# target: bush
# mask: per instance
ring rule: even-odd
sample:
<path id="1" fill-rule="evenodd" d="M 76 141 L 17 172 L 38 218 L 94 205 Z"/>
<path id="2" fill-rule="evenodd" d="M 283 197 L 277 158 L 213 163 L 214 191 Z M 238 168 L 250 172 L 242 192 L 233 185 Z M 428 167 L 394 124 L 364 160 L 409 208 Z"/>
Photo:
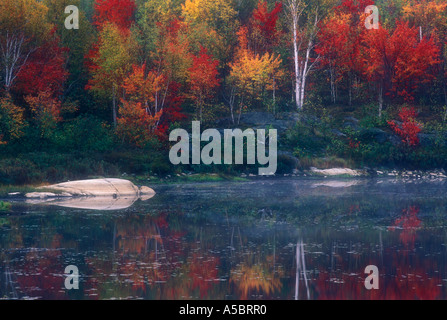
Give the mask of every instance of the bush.
<path id="1" fill-rule="evenodd" d="M 88 152 L 95 151 L 102 152 L 110 150 L 113 146 L 113 138 L 112 131 L 109 125 L 106 124 L 100 120 L 92 116 L 80 116 L 74 120 L 63 125 L 54 138 L 55 147 L 59 150 L 64 151 L 77 151 L 81 152 L 90 151 Z"/>
<path id="2" fill-rule="evenodd" d="M 69 180 L 85 179 L 90 177 L 105 176 L 118 176 L 120 172 L 119 168 L 115 165 L 107 162 L 103 160 L 101 155 L 94 155 L 90 157 L 79 155 L 51 153 L 40 152 L 36 153 L 23 154 L 13 158 L 8 158 L 0 160 L 0 184 L 7 185 L 16 185 L 35 184 L 45 182 L 54 183 Z"/>
<path id="3" fill-rule="evenodd" d="M 322 133 L 317 126 L 308 126 L 301 123 L 297 123 L 293 129 L 289 129 L 286 133 L 286 137 L 283 144 L 293 150 L 295 155 L 299 158 L 307 156 L 317 156 L 324 155 L 324 152 L 330 142 L 329 138 Z"/>
<path id="4" fill-rule="evenodd" d="M 0 160 L 0 184 L 11 184 L 20 185 L 28 183 L 32 183 L 39 180 L 43 178 L 40 172 L 35 164 L 31 161 L 25 159 L 16 158 L 6 159 Z"/>
<path id="5" fill-rule="evenodd" d="M 0 212 L 5 211 L 7 211 L 11 210 L 12 205 L 10 203 L 6 202 L 0 201 Z M 0 224 L 1 226 L 1 221 Z"/>
<path id="6" fill-rule="evenodd" d="M 0 144 L 4 144 L 12 140 L 16 140 L 20 138 L 24 135 L 24 130 L 27 125 L 24 119 L 24 110 L 20 107 L 14 104 L 10 96 L 0 98 Z"/>

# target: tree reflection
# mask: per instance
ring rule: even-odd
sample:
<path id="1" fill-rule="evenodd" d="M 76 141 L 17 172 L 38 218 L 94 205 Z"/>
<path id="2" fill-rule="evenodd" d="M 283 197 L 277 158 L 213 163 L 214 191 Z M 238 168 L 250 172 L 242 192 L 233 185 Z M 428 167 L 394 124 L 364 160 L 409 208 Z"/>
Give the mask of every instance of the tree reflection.
<path id="1" fill-rule="evenodd" d="M 64 286 L 64 281 L 63 272 L 65 268 L 61 258 L 62 258 L 62 252 L 57 248 L 60 248 L 60 236 L 56 235 L 53 240 L 49 249 L 42 250 L 34 249 L 29 250 L 25 255 L 25 263 L 20 272 L 15 272 L 20 292 L 22 296 L 37 297 L 44 299 L 59 300 L 67 298 Z"/>
<path id="2" fill-rule="evenodd" d="M 425 254 L 419 255 L 414 251 L 418 233 L 422 226 L 422 222 L 418 217 L 420 206 L 411 206 L 402 210 L 402 214 L 388 230 L 392 232 L 400 231 L 399 240 L 407 250 L 397 250 L 389 247 L 385 249 L 385 263 L 378 263 L 370 258 L 368 260 L 363 258 L 361 262 L 356 264 L 361 266 L 378 265 L 380 273 L 380 290 L 366 290 L 364 284 L 365 276 L 360 268 L 353 268 L 349 263 L 350 255 L 339 255 L 337 270 L 336 275 L 321 268 L 316 283 L 316 295 L 318 299 L 341 300 L 363 300 L 367 299 L 390 300 L 433 300 L 442 298 L 442 275 L 439 271 L 443 269 L 436 260 L 427 258 Z"/>
<path id="3" fill-rule="evenodd" d="M 64 289 L 64 270 L 67 265 L 79 263 L 82 279 L 78 297 L 89 299 L 130 298 L 161 299 L 331 299 L 439 299 L 445 297 L 442 279 L 446 279 L 444 251 L 440 252 L 440 245 L 445 239 L 442 229 L 427 230 L 427 221 L 420 218 L 420 208 L 416 205 L 398 209 L 399 216 L 390 222 L 388 216 L 378 231 L 375 227 L 378 221 L 364 228 L 356 228 L 357 224 L 365 221 L 363 206 L 353 206 L 345 199 L 344 210 L 337 210 L 337 217 L 346 217 L 347 209 L 351 214 L 345 226 L 325 224 L 320 216 L 309 218 L 308 229 L 299 233 L 307 242 L 297 241 L 296 224 L 290 223 L 277 231 L 277 224 L 255 214 L 245 219 L 232 219 L 224 216 L 223 222 L 215 218 L 181 214 L 181 209 L 160 210 L 150 214 L 129 212 L 112 215 L 60 215 L 12 217 L 4 225 L 0 239 L 0 295 L 9 298 L 36 297 L 46 299 L 62 299 L 73 298 L 72 294 Z M 364 268 L 370 264 L 379 266 L 380 275 L 380 290 L 366 291 Z M 322 217 L 330 216 L 328 210 Z"/>
<path id="4" fill-rule="evenodd" d="M 418 217 L 420 209 L 418 206 L 411 206 L 403 210 L 401 217 L 395 220 L 394 225 L 388 229 L 394 231 L 400 228 L 402 230 L 400 234 L 400 240 L 406 247 L 410 249 L 414 249 L 416 236 L 416 231 L 421 227 L 422 221 Z"/>
<path id="5" fill-rule="evenodd" d="M 239 295 L 239 298 L 245 300 L 260 296 L 265 299 L 273 298 L 275 293 L 277 293 L 281 290 L 282 286 L 281 278 L 283 275 L 282 267 L 274 268 L 273 256 L 268 256 L 265 260 L 257 258 L 253 252 L 251 252 L 244 255 L 245 257 L 231 272 L 230 283 L 235 286 Z"/>

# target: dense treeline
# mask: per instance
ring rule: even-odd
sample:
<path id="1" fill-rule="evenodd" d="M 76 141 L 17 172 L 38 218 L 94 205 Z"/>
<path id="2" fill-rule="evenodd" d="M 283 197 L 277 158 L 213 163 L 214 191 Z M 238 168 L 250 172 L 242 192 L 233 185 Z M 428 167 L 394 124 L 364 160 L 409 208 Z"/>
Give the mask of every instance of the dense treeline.
<path id="1" fill-rule="evenodd" d="M 346 111 L 370 117 L 372 125 L 386 126 L 400 136 L 409 148 L 419 144 L 417 136 L 423 127 L 444 128 L 447 116 L 447 3 L 443 0 L 287 0 L 280 1 L 246 0 L 4 0 L 0 4 L 0 142 L 3 156 L 34 152 L 85 153 L 106 153 L 132 150 L 136 154 L 141 150 L 150 151 L 158 163 L 165 161 L 167 133 L 184 122 L 197 119 L 212 126 L 217 118 L 227 118 L 237 126 L 243 113 L 252 110 L 275 112 L 303 111 L 321 117 Z M 64 11 L 67 5 L 76 5 L 80 10 L 80 30 L 68 30 L 63 26 L 67 15 Z M 380 26 L 378 30 L 365 28 L 367 5 L 377 5 L 380 15 Z M 350 138 L 348 147 L 358 150 L 360 142 Z"/>

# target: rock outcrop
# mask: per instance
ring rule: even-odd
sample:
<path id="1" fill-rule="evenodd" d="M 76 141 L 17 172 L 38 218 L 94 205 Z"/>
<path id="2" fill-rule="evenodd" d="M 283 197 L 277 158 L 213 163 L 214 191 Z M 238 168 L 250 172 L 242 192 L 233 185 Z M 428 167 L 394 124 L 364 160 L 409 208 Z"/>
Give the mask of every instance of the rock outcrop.
<path id="1" fill-rule="evenodd" d="M 331 177 L 338 176 L 344 176 L 355 177 L 362 176 L 362 172 L 359 171 L 346 168 L 339 168 L 325 169 L 321 170 L 316 168 L 311 168 L 311 172 L 318 175 L 325 176 L 333 176 Z"/>
<path id="2" fill-rule="evenodd" d="M 68 182 L 39 188 L 43 192 L 38 192 L 29 193 L 25 195 L 29 203 L 46 203 L 65 207 L 95 210 L 118 210 L 128 208 L 139 199 L 145 201 L 151 198 L 156 194 L 153 189 L 144 186 L 139 188 L 129 181 L 120 179 L 95 179 L 93 180 L 85 180 Z"/>

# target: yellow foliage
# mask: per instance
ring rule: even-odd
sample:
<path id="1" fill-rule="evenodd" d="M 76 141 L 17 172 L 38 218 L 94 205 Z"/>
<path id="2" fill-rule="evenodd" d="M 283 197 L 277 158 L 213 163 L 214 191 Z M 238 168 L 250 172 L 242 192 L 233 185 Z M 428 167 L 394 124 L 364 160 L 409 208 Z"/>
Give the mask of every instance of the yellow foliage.
<path id="1" fill-rule="evenodd" d="M 253 54 L 248 50 L 243 50 L 239 55 L 239 59 L 231 65 L 230 81 L 233 82 L 242 94 L 254 95 L 261 92 L 262 92 L 263 87 L 271 91 L 275 81 L 281 77 L 283 73 L 280 68 L 282 61 L 280 55 L 276 56 L 267 52 L 263 56 Z"/>
<path id="2" fill-rule="evenodd" d="M 0 99 L 0 144 L 5 144 L 9 141 L 21 138 L 24 134 L 23 130 L 26 126 L 24 118 L 24 110 L 20 107 L 14 104 L 12 100 L 9 96 L 7 96 Z"/>
<path id="3" fill-rule="evenodd" d="M 180 15 L 180 9 L 173 0 L 148 0 L 143 5 L 142 11 L 145 16 L 141 18 L 146 21 L 146 23 L 150 20 L 155 21 L 160 24 L 164 26 L 168 24 L 172 19 L 174 17 Z"/>
<path id="4" fill-rule="evenodd" d="M 447 31 L 447 2 L 444 0 L 403 0 L 403 14 L 404 18 L 413 22 L 417 27 L 422 26 L 425 30 L 423 31 L 427 32 L 427 28 L 431 31 L 436 30 L 440 30 Z"/>
<path id="5" fill-rule="evenodd" d="M 131 66 L 134 59 L 134 53 L 136 49 L 136 43 L 131 35 L 122 33 L 116 25 L 108 23 L 101 30 L 98 53 L 92 60 L 99 67 L 92 72 L 93 79 L 90 82 L 89 88 L 101 96 L 114 96 L 121 85 L 124 78 L 131 69 Z"/>
<path id="6" fill-rule="evenodd" d="M 23 33 L 28 39 L 36 40 L 41 40 L 47 36 L 52 27 L 52 25 L 46 21 L 48 9 L 42 2 L 35 0 L 0 0 L 0 36 L 5 36 L 6 33 L 13 34 Z"/>
<path id="7" fill-rule="evenodd" d="M 185 22 L 189 27 L 189 36 L 191 44 L 199 44 L 208 49 L 217 60 L 222 61 L 230 54 L 230 45 L 238 26 L 237 17 L 237 13 L 233 7 L 232 1 L 224 0 L 187 0 L 182 6 L 182 16 Z M 196 51 L 200 50 L 200 46 L 196 46 Z"/>
<path id="8" fill-rule="evenodd" d="M 225 0 L 186 0 L 185 4 L 182 5 L 183 16 L 188 24 L 204 23 L 208 24 L 211 28 L 218 28 L 219 25 L 232 22 L 236 17 L 237 13 L 231 5 L 231 1 Z"/>

